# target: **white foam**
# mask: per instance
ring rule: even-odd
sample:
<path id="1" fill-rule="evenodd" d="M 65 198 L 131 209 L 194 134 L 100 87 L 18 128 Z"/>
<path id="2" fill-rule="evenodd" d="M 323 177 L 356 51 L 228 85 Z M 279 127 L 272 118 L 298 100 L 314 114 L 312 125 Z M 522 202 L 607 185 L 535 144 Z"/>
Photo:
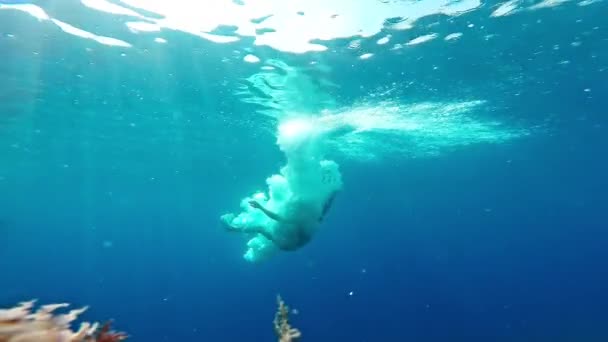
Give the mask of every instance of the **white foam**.
<path id="1" fill-rule="evenodd" d="M 493 17 L 500 17 L 509 15 L 513 13 L 517 8 L 519 4 L 520 0 L 512 0 L 504 3 L 499 6 L 496 10 L 492 12 L 490 16 Z"/>
<path id="2" fill-rule="evenodd" d="M 253 38 L 254 46 L 267 46 L 276 50 L 293 53 L 320 52 L 327 51 L 329 45 L 323 42 L 339 39 L 373 37 L 386 30 L 406 30 L 414 27 L 419 19 L 431 15 L 457 16 L 480 8 L 482 4 L 480 0 L 371 1 L 359 1 L 354 6 L 352 0 L 291 0 L 288 5 L 284 0 L 274 0 L 237 2 L 233 0 L 197 1 L 185 0 L 160 1 L 154 0 L 121 0 L 122 4 L 107 0 L 80 0 L 81 4 L 92 10 L 135 19 L 124 24 L 136 35 L 168 29 L 187 33 L 218 44 L 237 42 L 244 37 Z M 544 0 L 526 8 L 523 0 L 509 0 L 498 5 L 490 16 L 497 17 L 507 16 L 523 10 L 532 10 L 558 6 L 571 0 Z M 39 20 L 50 20 L 49 16 L 42 8 L 32 4 L 0 4 L 0 10 L 12 9 L 26 12 Z M 235 27 L 234 33 L 223 35 L 217 34 L 217 30 L 224 26 Z M 430 40 L 428 35 L 409 41 L 410 46 Z M 379 45 L 389 44 L 390 34 L 375 41 Z M 578 5 L 586 6 L 603 0 L 579 0 Z M 109 45 L 125 46 L 114 38 L 110 38 Z M 107 43 L 108 39 L 100 38 L 100 42 Z M 398 49 L 402 45 L 394 45 L 392 49 Z M 395 18 L 405 18 L 395 23 Z"/>
<path id="3" fill-rule="evenodd" d="M 432 34 L 423 35 L 413 39 L 406 43 L 406 45 L 415 45 L 430 41 L 436 38 L 437 38 L 438 35 L 436 33 L 432 33 Z"/>
<path id="4" fill-rule="evenodd" d="M 380 38 L 377 42 L 378 45 L 382 45 L 387 44 L 390 40 L 391 36 L 389 35 L 387 36 L 386 36 L 382 38 Z"/>
<path id="5" fill-rule="evenodd" d="M 370 37 L 379 33 L 385 26 L 387 18 L 403 17 L 408 19 L 392 25 L 391 29 L 409 29 L 418 18 L 434 14 L 456 15 L 477 8 L 482 4 L 479 0 L 464 0 L 456 3 L 445 0 L 432 0 L 420 2 L 396 2 L 383 3 L 370 1 L 358 3 L 354 7 L 351 0 L 334 0 L 329 2 L 325 0 L 294 0 L 287 5 L 283 0 L 247 1 L 242 4 L 238 4 L 231 0 L 217 0 L 212 3 L 175 0 L 170 2 L 147 0 L 122 0 L 129 6 L 162 15 L 162 19 L 147 17 L 146 21 L 155 23 L 162 27 L 198 35 L 208 40 L 201 32 L 208 33 L 223 25 L 237 27 L 236 35 L 255 37 L 255 45 L 269 46 L 277 50 L 297 53 L 328 50 L 324 44 L 312 41 L 318 41 L 352 37 Z M 273 32 L 258 33 L 257 29 L 269 29 Z M 266 16 L 265 20 L 254 20 Z"/>
<path id="6" fill-rule="evenodd" d="M 256 63 L 260 62 L 260 58 L 252 54 L 248 54 L 242 59 L 246 62 L 251 63 Z"/>
<path id="7" fill-rule="evenodd" d="M 458 32 L 456 33 L 452 33 L 445 36 L 444 40 L 448 41 L 453 40 L 460 39 L 458 38 L 462 37 L 463 33 Z"/>
<path id="8" fill-rule="evenodd" d="M 339 133 L 333 134 L 330 143 L 333 149 L 350 158 L 361 159 L 377 158 L 390 154 L 398 154 L 404 157 L 436 155 L 444 149 L 479 143 L 499 143 L 525 135 L 527 131 L 505 127 L 498 122 L 474 119 L 473 112 L 483 107 L 486 102 L 477 100 L 473 101 L 437 103 L 433 102 L 404 104 L 396 101 L 372 101 L 326 114 L 317 118 L 324 130 Z"/>
<path id="9" fill-rule="evenodd" d="M 572 0 L 544 0 L 540 2 L 527 8 L 529 10 L 536 10 L 540 9 L 556 7 L 561 5 Z"/>
<path id="10" fill-rule="evenodd" d="M 578 6 L 587 6 L 593 4 L 598 3 L 604 0 L 583 0 L 578 3 Z"/>
<path id="11" fill-rule="evenodd" d="M 143 16 L 136 12 L 130 9 L 121 6 L 116 4 L 111 3 L 105 0 L 80 0 L 83 5 L 92 9 L 116 15 L 122 15 L 127 16 L 138 17 L 143 18 Z"/>
<path id="12" fill-rule="evenodd" d="M 153 23 L 143 22 L 128 22 L 125 24 L 130 31 L 134 33 L 145 32 L 157 32 L 161 31 L 161 26 L 158 25 Z"/>
<path id="13" fill-rule="evenodd" d="M 131 47 L 131 44 L 121 40 L 110 37 L 100 36 L 87 31 L 83 30 L 61 21 L 56 19 L 51 19 L 51 21 L 57 25 L 60 29 L 69 34 L 83 38 L 93 40 L 101 44 L 111 46 L 127 47 Z"/>
<path id="14" fill-rule="evenodd" d="M 410 20 L 404 20 L 390 26 L 391 29 L 396 30 L 408 30 L 413 28 L 414 27 L 412 21 Z"/>
<path id="15" fill-rule="evenodd" d="M 241 38 L 233 36 L 228 36 L 212 34 L 201 32 L 203 33 L 198 33 L 199 36 L 210 41 L 217 43 L 229 43 L 238 41 Z"/>
<path id="16" fill-rule="evenodd" d="M 9 10 L 11 9 L 21 11 L 29 14 L 35 18 L 42 21 L 51 19 L 50 17 L 43 9 L 38 6 L 31 4 L 0 4 L 0 10 Z"/>
<path id="17" fill-rule="evenodd" d="M 53 23 L 66 33 L 83 38 L 93 40 L 101 44 L 109 46 L 131 47 L 131 44 L 115 38 L 97 35 L 93 33 L 86 31 L 64 22 L 50 17 L 43 9 L 38 6 L 31 4 L 0 4 L 0 10 L 9 10 L 11 9 L 21 11 L 27 13 L 40 21 L 49 21 Z"/>

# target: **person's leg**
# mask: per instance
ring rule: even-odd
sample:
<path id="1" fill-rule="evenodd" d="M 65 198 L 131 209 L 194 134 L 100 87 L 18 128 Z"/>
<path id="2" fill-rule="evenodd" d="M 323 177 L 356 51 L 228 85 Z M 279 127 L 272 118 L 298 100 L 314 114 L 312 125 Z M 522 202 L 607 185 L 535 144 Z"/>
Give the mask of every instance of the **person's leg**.
<path id="1" fill-rule="evenodd" d="M 223 224 L 224 228 L 228 231 L 236 232 L 240 232 L 248 234 L 259 234 L 271 241 L 273 241 L 272 236 L 267 228 L 263 226 L 250 226 L 246 225 L 238 226 L 233 224 L 232 222 L 234 218 L 234 214 L 228 214 L 221 217 L 221 221 Z"/>
<path id="2" fill-rule="evenodd" d="M 274 240 L 268 229 L 265 228 L 267 227 L 259 226 L 255 226 L 251 227 L 245 227 L 240 231 L 247 233 L 255 234 L 259 234 L 263 236 L 267 239 L 274 242 Z"/>

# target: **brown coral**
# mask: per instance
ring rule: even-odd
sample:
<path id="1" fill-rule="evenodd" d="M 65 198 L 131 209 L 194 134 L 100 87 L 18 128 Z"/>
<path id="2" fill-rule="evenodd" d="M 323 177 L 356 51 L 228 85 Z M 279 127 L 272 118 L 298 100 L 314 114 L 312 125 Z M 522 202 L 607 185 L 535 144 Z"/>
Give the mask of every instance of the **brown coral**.
<path id="1" fill-rule="evenodd" d="M 56 310 L 67 307 L 67 303 L 44 305 L 33 311 L 35 301 L 21 302 L 15 307 L 7 309 L 0 309 L 0 342 L 116 342 L 124 340 L 127 336 L 123 333 L 111 332 L 108 323 L 100 329 L 98 323 L 82 322 L 78 331 L 73 331 L 70 327 L 71 323 L 76 320 L 79 315 L 86 311 L 87 307 L 72 310 L 64 314 L 53 314 Z"/>
<path id="2" fill-rule="evenodd" d="M 96 337 L 94 341 L 99 342 L 118 342 L 126 339 L 127 337 L 126 333 L 121 332 L 117 332 L 110 330 L 111 324 L 111 322 L 106 322 L 101 328 L 96 336 Z"/>
<path id="3" fill-rule="evenodd" d="M 276 333 L 278 337 L 278 342 L 295 342 L 299 340 L 301 336 L 301 332 L 297 328 L 292 328 L 288 321 L 289 311 L 289 307 L 287 306 L 279 295 L 277 298 L 278 305 L 278 309 L 275 315 L 274 322 L 274 328 Z"/>

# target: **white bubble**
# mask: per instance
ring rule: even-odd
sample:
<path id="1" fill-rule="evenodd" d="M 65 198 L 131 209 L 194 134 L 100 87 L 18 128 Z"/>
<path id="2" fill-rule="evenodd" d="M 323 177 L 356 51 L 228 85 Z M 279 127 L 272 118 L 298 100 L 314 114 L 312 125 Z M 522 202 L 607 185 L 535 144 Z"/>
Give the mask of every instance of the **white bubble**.
<path id="1" fill-rule="evenodd" d="M 433 33 L 431 34 L 424 35 L 413 39 L 406 43 L 406 45 L 415 45 L 419 44 L 435 39 L 437 36 L 437 34 Z"/>
<path id="2" fill-rule="evenodd" d="M 383 45 L 389 42 L 391 36 L 389 35 L 388 35 L 384 37 L 379 39 L 377 42 L 378 45 Z"/>
<path id="3" fill-rule="evenodd" d="M 463 34 L 459 32 L 455 33 L 452 33 L 445 36 L 444 40 L 448 41 L 453 40 L 460 38 Z"/>
<path id="4" fill-rule="evenodd" d="M 260 62 L 260 59 L 256 56 L 251 54 L 247 54 L 243 59 L 245 62 L 252 63 L 256 63 Z"/>

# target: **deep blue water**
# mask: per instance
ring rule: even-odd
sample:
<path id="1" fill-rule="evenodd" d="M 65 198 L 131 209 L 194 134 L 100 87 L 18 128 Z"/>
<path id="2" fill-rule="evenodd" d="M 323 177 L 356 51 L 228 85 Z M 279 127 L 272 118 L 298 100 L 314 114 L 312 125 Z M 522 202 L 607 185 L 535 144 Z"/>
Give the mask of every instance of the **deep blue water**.
<path id="1" fill-rule="evenodd" d="M 495 144 L 475 143 L 447 148 L 436 154 L 422 157 L 394 151 L 371 161 L 337 155 L 345 184 L 318 236 L 301 251 L 280 254 L 258 265 L 242 259 L 244 241 L 220 229 L 218 215 L 235 208 L 242 197 L 264 186 L 264 179 L 284 165 L 284 157 L 275 145 L 274 118 L 255 114 L 261 107 L 244 101 L 233 93 L 242 80 L 260 69 L 254 64 L 222 62 L 222 58 L 245 42 L 218 45 L 180 32 L 163 32 L 171 48 L 116 28 L 113 16 L 100 16 L 97 23 L 80 22 L 105 34 L 128 38 L 135 47 L 123 50 L 74 37 L 19 12 L 0 10 L 0 307 L 35 297 L 42 302 L 67 302 L 91 307 L 84 318 L 94 320 L 110 318 L 135 341 L 275 341 L 272 323 L 278 293 L 299 313 L 291 319 L 309 341 L 608 341 L 608 247 L 608 163 L 607 156 L 608 61 L 608 7 L 604 1 L 585 7 L 574 3 L 491 19 L 492 4 L 455 18 L 423 18 L 412 30 L 394 33 L 394 39 L 408 40 L 421 34 L 418 28 L 437 22 L 434 31 L 444 35 L 473 23 L 482 30 L 464 34 L 456 45 L 437 40 L 399 52 L 382 51 L 372 45 L 382 34 L 361 43 L 379 51 L 371 60 L 358 60 L 348 45 L 349 39 L 330 41 L 332 53 L 289 54 L 258 46 L 255 54 L 285 61 L 316 80 L 316 72 L 305 69 L 312 55 L 333 69 L 322 77 L 339 86 L 318 91 L 330 95 L 336 108 L 349 106 L 387 87 L 395 87 L 394 98 L 402 103 L 482 98 L 492 106 L 474 115 L 524 129 L 543 127 L 527 135 Z M 66 4 L 39 2 L 47 12 L 76 20 L 91 13 L 65 10 Z"/>

